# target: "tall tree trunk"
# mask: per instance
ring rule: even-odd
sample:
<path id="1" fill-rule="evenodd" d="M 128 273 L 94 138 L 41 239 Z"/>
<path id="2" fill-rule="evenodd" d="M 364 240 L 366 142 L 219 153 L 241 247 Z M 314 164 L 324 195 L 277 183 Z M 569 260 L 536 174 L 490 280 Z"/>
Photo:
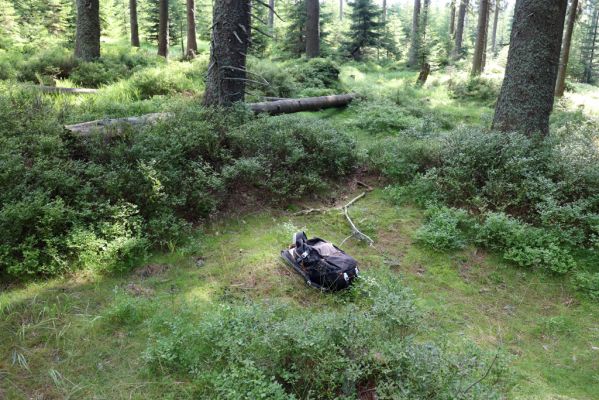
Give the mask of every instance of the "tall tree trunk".
<path id="1" fill-rule="evenodd" d="M 411 38 L 411 43 L 409 51 L 408 62 L 408 66 L 412 67 L 418 64 L 418 56 L 420 45 L 420 31 L 419 33 L 420 22 L 421 0 L 414 0 L 413 19 L 412 23 Z"/>
<path id="2" fill-rule="evenodd" d="M 497 37 L 497 31 L 499 15 L 501 8 L 501 0 L 495 0 L 495 5 L 494 18 L 492 34 L 492 50 L 493 56 L 497 56 L 497 49 L 496 45 L 497 45 L 496 41 Z"/>
<path id="3" fill-rule="evenodd" d="M 591 26 L 590 41 L 591 39 L 590 48 L 589 58 L 585 61 L 585 70 L 583 76 L 583 83 L 591 83 L 593 74 L 593 67 L 596 39 L 598 31 L 599 21 L 599 8 L 596 3 L 594 10 Z"/>
<path id="4" fill-rule="evenodd" d="M 468 0 L 461 0 L 458 13 L 457 25 L 455 29 L 455 34 L 454 47 L 452 55 L 452 60 L 457 60 L 461 57 L 462 53 L 462 47 L 464 27 L 464 23 L 468 6 Z"/>
<path id="5" fill-rule="evenodd" d="M 269 0 L 268 28 L 272 32 L 274 28 L 274 16 L 275 4 L 275 0 Z"/>
<path id="6" fill-rule="evenodd" d="M 549 118 L 553 106 L 555 85 L 558 67 L 567 4 L 568 0 L 517 0 L 513 21 L 509 51 L 505 75 L 497 103 L 492 127 L 504 132 L 519 131 L 529 136 L 536 133 L 547 135 L 549 130 Z"/>
<path id="7" fill-rule="evenodd" d="M 481 72 L 485 71 L 487 55 L 488 39 L 489 24 L 491 7 L 491 0 L 487 0 L 487 13 L 485 22 L 485 26 L 483 42 L 483 50 L 481 62 Z"/>
<path id="8" fill-rule="evenodd" d="M 137 0 L 129 0 L 130 18 L 131 42 L 132 47 L 140 47 L 139 32 L 137 12 Z"/>
<path id="9" fill-rule="evenodd" d="M 455 31 L 455 19 L 456 9 L 455 4 L 456 0 L 451 0 L 450 7 L 450 17 L 449 32 L 451 36 L 453 36 Z"/>
<path id="10" fill-rule="evenodd" d="M 251 0 L 215 0 L 213 11 L 213 19 L 210 60 L 206 80 L 206 87 L 204 99 L 204 104 L 210 106 L 229 106 L 238 101 L 244 101 L 246 80 L 246 56 L 251 36 Z"/>
<path id="11" fill-rule="evenodd" d="M 159 21 L 158 44 L 158 55 L 166 58 L 168 57 L 169 43 L 169 14 L 168 16 L 169 9 L 168 4 L 168 0 L 159 0 Z"/>
<path id="12" fill-rule="evenodd" d="M 100 57 L 100 36 L 101 30 L 99 12 L 99 0 L 76 0 L 77 10 L 76 36 L 75 47 L 75 57 L 82 60 L 89 61 Z"/>
<path id="13" fill-rule="evenodd" d="M 382 7 L 382 19 L 383 23 L 385 23 L 387 19 L 387 0 L 383 0 Z"/>
<path id="14" fill-rule="evenodd" d="M 307 13 L 306 26 L 306 54 L 308 58 L 318 57 L 320 53 L 320 0 L 306 0 Z"/>
<path id="15" fill-rule="evenodd" d="M 478 8 L 478 27 L 476 30 L 476 44 L 474 48 L 474 56 L 472 60 L 472 75 L 475 76 L 480 75 L 483 70 L 483 61 L 485 48 L 487 43 L 486 39 L 487 21 L 489 14 L 489 0 L 480 0 Z"/>
<path id="16" fill-rule="evenodd" d="M 197 53 L 197 49 L 196 26 L 196 13 L 195 0 L 187 0 L 186 4 L 187 6 L 187 58 L 193 58 Z"/>
<path id="17" fill-rule="evenodd" d="M 557 78 L 555 92 L 555 96 L 560 97 L 564 96 L 565 86 L 565 82 L 568 63 L 574 26 L 576 20 L 578 5 L 578 0 L 572 0 L 569 11 L 568 16 L 566 30 L 563 41 Z"/>
<path id="18" fill-rule="evenodd" d="M 339 20 L 342 21 L 343 19 L 343 1 L 345 0 L 339 0 Z"/>

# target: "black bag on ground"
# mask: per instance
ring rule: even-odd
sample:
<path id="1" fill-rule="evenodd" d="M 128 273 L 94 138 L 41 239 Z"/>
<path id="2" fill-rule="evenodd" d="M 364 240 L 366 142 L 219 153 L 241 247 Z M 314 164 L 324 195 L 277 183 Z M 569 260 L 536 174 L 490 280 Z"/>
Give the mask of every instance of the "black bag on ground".
<path id="1" fill-rule="evenodd" d="M 293 243 L 290 249 L 282 251 L 281 255 L 286 262 L 288 264 L 305 279 L 307 284 L 313 287 L 323 290 L 338 290 L 347 288 L 358 275 L 359 271 L 357 267 L 358 264 L 356 260 L 331 243 L 319 238 L 313 238 L 308 240 L 304 232 L 297 232 L 293 238 Z"/>

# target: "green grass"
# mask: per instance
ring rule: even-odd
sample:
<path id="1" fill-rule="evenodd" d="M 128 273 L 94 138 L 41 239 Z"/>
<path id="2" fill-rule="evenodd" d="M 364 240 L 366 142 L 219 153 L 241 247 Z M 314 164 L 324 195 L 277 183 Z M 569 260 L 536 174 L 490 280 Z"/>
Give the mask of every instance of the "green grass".
<path id="1" fill-rule="evenodd" d="M 194 398 L 193 383 L 176 375 L 150 373 L 141 355 L 147 348 L 150 318 L 169 310 L 175 315 L 185 305 L 193 304 L 200 308 L 224 301 L 264 300 L 293 303 L 302 308 L 336 308 L 335 295 L 324 295 L 309 288 L 279 260 L 279 251 L 287 246 L 292 233 L 298 230 L 339 243 L 351 232 L 344 217 L 338 210 L 301 216 L 292 215 L 297 209 L 344 204 L 360 191 L 343 192 L 337 189 L 327 197 L 288 206 L 287 210 L 272 209 L 233 215 L 207 226 L 193 238 L 191 245 L 168 254 L 156 254 L 148 263 L 169 265 L 167 272 L 144 279 L 134 273 L 107 277 L 83 272 L 68 277 L 3 289 L 0 295 L 0 398 L 92 398 L 105 399 Z M 363 274 L 389 267 L 396 278 L 413 289 L 426 318 L 418 339 L 471 340 L 490 351 L 501 351 L 513 355 L 514 385 L 506 397 L 517 399 L 596 399 L 599 388 L 599 305 L 574 291 L 566 279 L 507 265 L 497 257 L 472 247 L 459 252 L 437 253 L 414 244 L 414 234 L 423 222 L 423 211 L 410 206 L 394 207 L 378 188 L 349 209 L 359 228 L 375 240 L 374 248 L 350 238 L 343 248 L 360 261 Z M 57 97 L 57 109 L 65 109 L 65 120 L 73 122 L 99 117 L 113 117 L 154 111 L 177 100 L 177 95 L 141 100 L 131 93 L 127 81 L 104 87 L 96 99 Z M 341 77 L 345 87 L 368 96 L 405 96 L 407 83 L 415 81 L 416 72 L 344 66 Z M 472 102 L 460 102 L 450 99 L 444 81 L 446 77 L 432 75 L 429 85 L 415 92 L 418 100 L 429 99 L 430 110 L 441 110 L 455 123 L 488 123 L 492 110 Z M 304 114 L 310 118 L 328 119 L 357 139 L 361 149 L 368 149 L 374 136 L 350 127 L 352 108 Z M 140 297 L 132 293 L 129 284 L 146 290 Z M 173 63 L 168 68 L 176 72 L 190 67 Z"/>
<path id="2" fill-rule="evenodd" d="M 286 246 L 293 231 L 304 228 L 308 235 L 318 235 L 339 243 L 350 231 L 339 210 L 296 217 L 290 212 L 267 210 L 261 212 L 231 217 L 210 227 L 197 238 L 197 249 L 156 256 L 151 262 L 171 265 L 166 273 L 143 279 L 134 274 L 105 278 L 84 274 L 14 289 L 0 294 L 0 340 L 3 344 L 0 365 L 3 393 L 8 398 L 23 398 L 35 395 L 64 398 L 152 398 L 190 397 L 193 384 L 167 376 L 157 377 L 149 374 L 141 357 L 147 343 L 148 327 L 144 322 L 160 311 L 171 309 L 174 315 L 183 304 L 208 305 L 212 302 L 249 299 L 267 299 L 274 302 L 291 302 L 306 308 L 335 307 L 333 295 L 323 295 L 306 287 L 301 280 L 279 261 L 278 252 Z M 409 207 L 391 207 L 379 189 L 370 193 L 351 208 L 352 217 L 363 231 L 374 238 L 376 246 L 371 248 L 351 238 L 343 248 L 359 260 L 364 274 L 389 265 L 398 278 L 415 291 L 419 306 L 427 313 L 421 340 L 444 338 L 454 339 L 469 338 L 487 349 L 504 351 L 513 354 L 514 386 L 509 397 L 548 399 L 563 397 L 592 400 L 599 389 L 599 378 L 596 368 L 599 352 L 593 349 L 599 342 L 599 305 L 576 295 L 561 279 L 508 266 L 495 258 L 472 248 L 456 253 L 432 253 L 415 245 L 412 236 L 422 220 L 422 211 Z M 137 297 L 127 291 L 130 283 L 149 289 L 148 295 Z M 125 306 L 129 301 L 140 305 L 132 316 Z M 349 193 L 336 199 L 341 204 L 356 193 Z M 204 266 L 196 266 L 196 257 L 204 259 Z"/>

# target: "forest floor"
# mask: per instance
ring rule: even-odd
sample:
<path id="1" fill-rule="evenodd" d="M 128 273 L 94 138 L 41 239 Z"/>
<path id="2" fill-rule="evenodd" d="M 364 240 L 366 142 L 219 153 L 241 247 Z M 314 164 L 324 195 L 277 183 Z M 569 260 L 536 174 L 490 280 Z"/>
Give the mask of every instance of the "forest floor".
<path id="1" fill-rule="evenodd" d="M 280 261 L 279 252 L 289 244 L 292 233 L 299 230 L 339 243 L 351 233 L 345 217 L 337 209 L 305 215 L 295 215 L 295 211 L 313 207 L 332 207 L 344 204 L 364 190 L 351 180 L 336 187 L 324 198 L 307 200 L 279 209 L 262 209 L 233 214 L 198 231 L 194 239 L 197 249 L 193 254 L 176 250 L 167 254 L 155 254 L 143 267 L 129 274 L 108 277 L 82 273 L 70 277 L 32 283 L 0 293 L 0 398 L 94 398 L 101 399 L 184 398 L 192 396 L 191 382 L 166 374 L 158 377 L 148 371 L 143 358 L 150 332 L 146 323 L 132 324 L 112 317 L 132 300 L 155 305 L 146 310 L 172 309 L 174 315 L 182 304 L 207 305 L 222 301 L 267 299 L 271 302 L 292 302 L 307 310 L 335 306 L 331 296 L 309 288 Z M 352 238 L 345 243 L 344 250 L 359 260 L 364 277 L 376 269 L 390 269 L 398 280 L 412 289 L 425 316 L 421 339 L 461 340 L 468 339 L 491 351 L 501 351 L 512 355 L 513 384 L 508 397 L 516 399 L 596 399 L 599 392 L 599 304 L 572 292 L 562 278 L 509 266 L 500 259 L 473 247 L 450 253 L 437 253 L 413 243 L 414 232 L 423 222 L 423 210 L 410 206 L 395 207 L 386 197 L 383 183 L 372 177 L 360 177 L 376 188 L 350 208 L 351 216 L 360 229 L 375 240 L 373 248 Z M 487 119 L 492 110 L 476 104 L 457 104 L 433 88 L 429 93 L 432 106 L 448 108 L 454 117 L 467 123 L 476 123 Z M 345 80 L 355 80 L 354 89 L 373 87 L 374 83 L 385 79 L 388 89 L 414 75 L 397 72 L 356 76 L 358 71 L 347 68 L 342 72 Z M 326 118 L 338 122 L 352 116 L 350 110 L 313 113 L 311 118 Z M 362 144 L 368 141 L 364 132 L 349 132 Z M 151 319 L 153 310 L 131 318 Z"/>

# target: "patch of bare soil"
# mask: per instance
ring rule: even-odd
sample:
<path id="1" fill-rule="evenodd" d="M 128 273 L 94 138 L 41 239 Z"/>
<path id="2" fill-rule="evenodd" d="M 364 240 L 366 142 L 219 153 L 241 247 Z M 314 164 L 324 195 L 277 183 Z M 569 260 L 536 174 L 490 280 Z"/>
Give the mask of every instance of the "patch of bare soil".
<path id="1" fill-rule="evenodd" d="M 166 264 L 149 264 L 142 267 L 136 269 L 134 272 L 135 275 L 143 279 L 146 278 L 161 274 L 167 271 L 171 266 Z"/>
<path id="2" fill-rule="evenodd" d="M 142 296 L 149 297 L 153 296 L 155 292 L 154 291 L 153 289 L 144 287 L 140 285 L 133 283 L 129 283 L 126 287 L 126 291 L 130 294 L 137 297 Z"/>

